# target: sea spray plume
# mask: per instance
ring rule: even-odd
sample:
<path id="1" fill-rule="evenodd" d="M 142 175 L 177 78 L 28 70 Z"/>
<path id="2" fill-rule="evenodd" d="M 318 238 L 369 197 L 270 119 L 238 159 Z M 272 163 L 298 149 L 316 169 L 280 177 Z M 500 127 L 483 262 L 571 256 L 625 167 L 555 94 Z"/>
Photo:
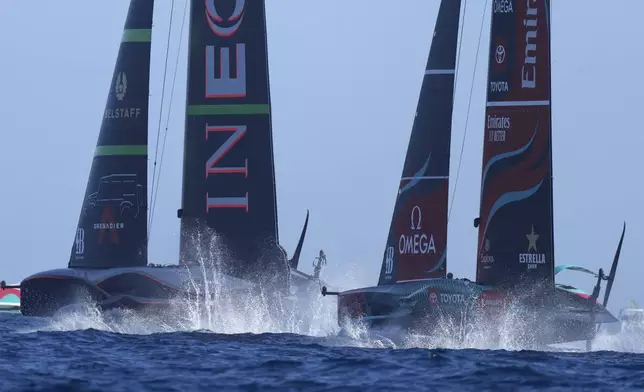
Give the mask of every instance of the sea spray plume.
<path id="1" fill-rule="evenodd" d="M 368 327 L 361 319 L 344 315 L 344 326 L 339 336 L 348 339 L 341 344 L 363 347 L 437 348 L 460 349 L 495 349 L 514 350 L 535 349 L 548 351 L 558 349 L 545 346 L 537 345 L 539 333 L 545 333 L 538 328 L 547 328 L 547 319 L 540 319 L 534 309 L 526 305 L 525 297 L 519 296 L 504 302 L 502 306 L 487 312 L 481 310 L 481 298 L 462 308 L 460 317 L 455 318 L 449 313 L 439 313 L 420 321 L 412 330 L 397 328 L 390 326 L 378 328 Z M 535 294 L 527 291 L 524 296 L 530 296 Z"/>
<path id="2" fill-rule="evenodd" d="M 262 294 L 250 288 L 233 292 L 225 285 L 230 281 L 224 277 L 229 268 L 234 262 L 222 238 L 207 227 L 200 227 L 184 234 L 189 246 L 184 247 L 191 253 L 181 255 L 182 259 L 200 266 L 200 276 L 188 275 L 188 280 L 194 294 L 188 301 L 175 301 L 175 311 L 187 318 L 188 324 L 193 328 L 227 333 L 244 332 L 254 332 L 256 321 L 262 324 L 266 322 L 265 317 L 267 312 L 263 311 L 258 312 L 259 305 L 262 301 Z"/>
<path id="3" fill-rule="evenodd" d="M 404 345 L 406 347 L 443 348 L 462 349 L 466 348 L 489 349 L 522 350 L 543 350 L 548 351 L 565 349 L 565 348 L 540 344 L 546 336 L 551 340 L 556 340 L 560 329 L 553 314 L 553 300 L 544 299 L 543 293 L 539 287 L 532 287 L 532 289 L 519 292 L 507 297 L 502 307 L 492 313 L 476 312 L 461 315 L 462 322 L 458 322 L 448 315 L 440 315 L 426 331 L 418 330 L 409 335 Z M 541 298 L 534 302 L 540 292 Z M 466 309 L 474 310 L 470 307 Z"/>
<path id="4" fill-rule="evenodd" d="M 309 334 L 313 329 L 315 334 L 323 334 L 325 329 L 319 326 L 321 320 L 328 320 L 328 315 L 320 312 L 330 312 L 332 308 L 321 302 L 320 294 L 298 297 L 291 295 L 273 296 L 271 282 L 260 280 L 260 284 L 240 290 L 231 290 L 225 285 L 231 279 L 223 280 L 227 265 L 234 263 L 223 239 L 213 233 L 207 227 L 190 233 L 190 245 L 191 254 L 181 257 L 191 256 L 201 267 L 201 277 L 188 276 L 195 295 L 193 300 L 183 303 L 176 301 L 176 308 L 179 313 L 185 315 L 187 324 L 194 328 L 226 333 L 235 333 L 292 332 Z M 269 253 L 263 257 L 271 257 Z"/>

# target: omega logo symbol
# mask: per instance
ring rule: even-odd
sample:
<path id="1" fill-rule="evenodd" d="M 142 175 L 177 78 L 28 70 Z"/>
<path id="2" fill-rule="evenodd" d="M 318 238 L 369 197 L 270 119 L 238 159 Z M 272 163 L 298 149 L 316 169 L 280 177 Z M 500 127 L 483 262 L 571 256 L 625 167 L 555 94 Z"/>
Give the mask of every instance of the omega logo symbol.
<path id="1" fill-rule="evenodd" d="M 419 232 L 422 227 L 422 209 L 417 205 L 412 208 L 410 216 L 410 221 L 411 233 L 408 234 L 402 233 L 399 238 L 398 250 L 400 255 L 410 254 L 415 255 L 432 253 L 436 254 L 436 248 L 433 234 L 423 232 Z"/>
<path id="2" fill-rule="evenodd" d="M 422 212 L 419 206 L 414 206 L 411 212 L 410 221 L 411 219 L 411 229 L 414 230 L 420 230 L 421 228 L 422 216 Z"/>

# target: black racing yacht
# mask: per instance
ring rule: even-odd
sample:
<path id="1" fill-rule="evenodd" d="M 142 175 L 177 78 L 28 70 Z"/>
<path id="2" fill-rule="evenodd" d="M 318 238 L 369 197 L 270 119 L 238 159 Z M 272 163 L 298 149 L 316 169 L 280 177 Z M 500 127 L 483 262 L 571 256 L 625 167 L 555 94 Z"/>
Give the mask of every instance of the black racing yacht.
<path id="1" fill-rule="evenodd" d="M 314 277 L 297 270 L 308 223 L 308 214 L 296 249 L 290 259 L 279 242 L 268 64 L 265 0 L 190 0 L 187 95 L 183 166 L 182 205 L 177 214 L 181 222 L 180 257 L 177 265 L 156 265 L 149 263 L 147 245 L 152 216 L 147 194 L 156 191 L 148 182 L 148 140 L 151 51 L 154 0 L 131 0 L 70 256 L 68 267 L 33 274 L 20 282 L 22 314 L 29 316 L 50 316 L 64 306 L 88 300 L 103 309 L 119 307 L 135 309 L 166 306 L 175 298 L 199 298 L 207 291 L 198 288 L 214 268 L 222 275 L 216 283 L 226 290 L 265 294 L 279 299 L 319 295 L 319 270 Z M 208 257 L 215 245 L 221 247 L 215 261 Z"/>

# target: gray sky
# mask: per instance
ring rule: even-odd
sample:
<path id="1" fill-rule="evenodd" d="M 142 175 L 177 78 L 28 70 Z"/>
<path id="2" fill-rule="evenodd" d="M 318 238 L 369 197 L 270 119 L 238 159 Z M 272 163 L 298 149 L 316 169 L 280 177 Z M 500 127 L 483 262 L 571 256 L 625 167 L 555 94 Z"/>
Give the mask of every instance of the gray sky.
<path id="1" fill-rule="evenodd" d="M 306 272 L 320 247 L 328 254 L 327 280 L 346 288 L 376 284 L 439 1 L 435 0 L 400 0 L 394 10 L 389 0 L 267 0 L 271 88 L 281 242 L 292 255 L 308 207 L 312 215 L 301 264 Z M 0 238 L 1 278 L 14 283 L 37 271 L 67 265 L 129 0 L 4 1 L 0 15 L 0 68 L 3 90 L 0 107 L 0 167 L 4 185 L 0 194 L 3 229 Z M 643 300 L 639 245 L 644 235 L 641 176 L 637 174 L 644 165 L 644 134 L 640 120 L 644 95 L 639 17 L 644 11 L 642 0 L 615 0 L 611 7 L 598 0 L 553 0 L 553 101 L 555 224 L 556 264 L 570 263 L 609 268 L 624 219 L 628 226 L 611 308 L 617 309 L 633 298 Z M 453 125 L 451 189 L 453 193 L 466 120 L 470 87 L 474 86 L 461 171 L 450 221 L 448 267 L 456 276 L 475 277 L 476 233 L 471 220 L 478 215 L 489 22 L 489 10 L 485 18 L 479 60 L 472 80 L 484 0 L 468 0 Z M 180 204 L 185 103 L 185 41 L 180 58 L 165 158 L 150 247 L 152 262 L 176 263 L 178 256 L 178 220 L 175 213 Z M 153 38 L 150 136 L 155 142 L 171 0 L 157 0 Z M 176 59 L 180 23 L 185 0 L 176 0 L 175 25 L 170 52 L 170 76 Z M 594 282 L 588 277 L 569 272 L 562 279 L 589 291 Z"/>

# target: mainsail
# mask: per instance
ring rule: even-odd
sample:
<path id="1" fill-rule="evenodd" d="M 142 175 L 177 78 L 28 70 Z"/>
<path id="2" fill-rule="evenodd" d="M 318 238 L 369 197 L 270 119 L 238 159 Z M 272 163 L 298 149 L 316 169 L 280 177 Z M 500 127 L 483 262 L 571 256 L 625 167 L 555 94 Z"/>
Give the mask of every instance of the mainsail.
<path id="1" fill-rule="evenodd" d="M 381 269 L 379 285 L 419 279 L 442 277 L 446 275 L 446 257 L 450 146 L 453 100 L 461 0 L 441 2 L 409 143 Z"/>
<path id="2" fill-rule="evenodd" d="M 226 272 L 237 276 L 248 277 L 270 271 L 287 279 L 288 269 L 285 255 L 278 244 L 277 210 L 270 105 L 265 8 L 263 0 L 231 0 L 227 1 L 205 0 L 191 0 L 187 111 L 185 140 L 182 207 L 180 211 L 182 236 L 181 253 L 183 262 L 195 262 L 194 249 L 196 232 L 209 229 L 227 249 L 228 255 L 223 259 L 236 261 L 222 266 Z"/>
<path id="3" fill-rule="evenodd" d="M 494 2 L 491 27 L 486 117 L 483 156 L 477 262 L 477 284 L 513 287 L 520 285 L 539 285 L 545 288 L 554 287 L 553 210 L 552 167 L 550 37 L 549 0 L 517 0 L 505 2 Z"/>
<path id="4" fill-rule="evenodd" d="M 148 110 L 151 34 L 154 0 L 132 0 L 129 9 L 115 67 L 92 165 L 68 267 L 104 268 L 142 266 L 147 265 L 147 168 Z"/>

